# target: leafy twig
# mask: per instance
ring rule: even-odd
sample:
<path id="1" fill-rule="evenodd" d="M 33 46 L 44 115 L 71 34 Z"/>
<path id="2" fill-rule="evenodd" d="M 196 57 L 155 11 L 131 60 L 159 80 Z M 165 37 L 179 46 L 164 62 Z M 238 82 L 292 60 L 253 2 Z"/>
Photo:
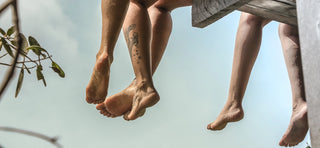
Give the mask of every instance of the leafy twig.
<path id="1" fill-rule="evenodd" d="M 12 65 L 7 73 L 4 78 L 4 82 L 1 84 L 0 91 L 0 100 L 3 93 L 7 87 L 7 86 L 11 80 L 12 76 L 13 76 L 17 60 L 18 60 L 21 49 L 22 42 L 20 34 L 20 26 L 18 13 L 17 2 L 19 0 L 12 0 L 12 1 L 9 5 L 11 4 L 13 7 L 13 21 L 15 25 L 16 31 L 18 35 L 16 36 L 17 42 L 17 51 L 14 57 L 15 57 L 13 61 L 12 62 L 13 67 Z M 1 9 L 0 14 L 2 11 Z"/>
<path id="2" fill-rule="evenodd" d="M 0 32 L 3 36 L 0 36 L 0 51 L 2 47 L 2 45 L 7 53 L 1 56 L 0 58 L 6 57 L 4 56 L 10 55 L 13 59 L 11 63 L 0 63 L 0 65 L 9 66 L 10 67 L 4 79 L 4 81 L 0 88 L 0 100 L 2 94 L 9 83 L 14 72 L 14 68 L 20 68 L 20 72 L 18 81 L 16 89 L 16 93 L 15 97 L 17 97 L 22 85 L 24 74 L 25 69 L 29 74 L 31 73 L 29 69 L 36 68 L 36 73 L 37 79 L 43 81 L 44 86 L 46 86 L 46 82 L 42 70 L 43 70 L 42 61 L 49 59 L 51 62 L 51 69 L 55 72 L 61 77 L 64 78 L 65 74 L 61 67 L 53 61 L 52 56 L 48 53 L 46 49 L 42 48 L 36 39 L 31 36 L 28 37 L 28 40 L 21 32 L 20 34 L 19 22 L 17 4 L 16 6 L 18 0 L 12 0 L 11 4 L 14 10 L 14 26 L 5 31 L 0 27 Z M 37 59 L 33 59 L 28 56 L 31 50 L 37 57 Z M 25 63 L 32 63 L 35 65 L 29 68 Z M 19 55 L 23 55 L 23 61 L 18 61 Z"/>

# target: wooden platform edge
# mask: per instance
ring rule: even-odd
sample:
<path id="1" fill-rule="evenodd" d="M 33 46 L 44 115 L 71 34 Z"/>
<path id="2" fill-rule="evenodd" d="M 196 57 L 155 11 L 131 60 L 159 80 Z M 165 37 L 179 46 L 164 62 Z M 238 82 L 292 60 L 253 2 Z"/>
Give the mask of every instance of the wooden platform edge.
<path id="1" fill-rule="evenodd" d="M 276 11 L 271 9 L 269 9 L 266 7 L 259 7 L 259 5 L 249 3 L 239 8 L 238 10 L 244 12 L 250 13 L 255 15 L 258 16 L 273 20 L 283 23 L 295 26 L 297 26 L 297 18 L 296 9 L 292 7 L 290 9 L 287 5 L 286 8 L 291 10 L 285 10 L 287 11 L 292 11 L 292 13 L 287 13 L 281 12 L 284 10 L 280 10 Z M 283 5 L 285 5 L 284 3 Z"/>
<path id="2" fill-rule="evenodd" d="M 192 9 L 192 26 L 195 27 L 203 28 L 218 20 L 223 17 L 242 6 L 250 1 L 251 0 L 193 0 Z"/>
<path id="3" fill-rule="evenodd" d="M 193 0 L 192 11 L 192 26 L 202 28 L 212 23 L 213 23 L 223 17 L 235 10 L 238 10 L 249 13 L 269 19 L 288 24 L 292 25 L 297 26 L 297 20 L 296 5 L 295 0 Z"/>

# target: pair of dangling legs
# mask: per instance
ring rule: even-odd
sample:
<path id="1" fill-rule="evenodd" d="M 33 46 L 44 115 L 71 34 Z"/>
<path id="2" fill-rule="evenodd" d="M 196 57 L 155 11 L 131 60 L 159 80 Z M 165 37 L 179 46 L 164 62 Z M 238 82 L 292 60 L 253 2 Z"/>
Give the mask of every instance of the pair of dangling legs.
<path id="1" fill-rule="evenodd" d="M 270 21 L 264 18 L 256 16 L 246 13 L 242 13 L 240 20 L 236 39 L 233 63 L 232 74 L 230 83 L 228 99 L 223 109 L 215 121 L 209 124 L 207 128 L 213 130 L 221 130 L 226 126 L 228 122 L 235 122 L 240 120 L 243 118 L 244 114 L 242 106 L 242 102 L 243 98 L 251 72 L 260 48 L 262 36 L 262 30 L 264 26 L 270 22 Z M 280 23 L 279 26 L 279 34 L 284 56 L 292 90 L 292 116 L 288 127 L 285 133 L 279 143 L 282 146 L 294 146 L 301 142 L 304 138 L 308 130 L 307 113 L 307 106 L 305 98 L 302 70 L 298 30 L 297 28 L 286 24 Z"/>

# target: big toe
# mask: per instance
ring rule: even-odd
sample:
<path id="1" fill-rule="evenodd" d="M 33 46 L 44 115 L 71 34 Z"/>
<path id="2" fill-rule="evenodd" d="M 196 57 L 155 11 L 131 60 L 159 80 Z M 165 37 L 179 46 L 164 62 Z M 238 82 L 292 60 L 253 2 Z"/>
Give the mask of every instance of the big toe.
<path id="1" fill-rule="evenodd" d="M 221 130 L 225 128 L 227 124 L 228 123 L 223 123 L 217 124 L 214 122 L 209 124 L 208 123 L 207 129 L 212 130 Z"/>
<path id="2" fill-rule="evenodd" d="M 279 143 L 280 146 L 285 146 L 286 144 L 282 138 Z"/>
<path id="3" fill-rule="evenodd" d="M 207 125 L 207 129 L 210 130 L 212 129 L 211 124 L 213 123 L 211 123 Z"/>
<path id="4" fill-rule="evenodd" d="M 92 104 L 93 102 L 93 101 L 92 97 L 87 96 L 86 99 L 87 103 Z"/>
<path id="5" fill-rule="evenodd" d="M 104 110 L 105 108 L 105 107 L 104 103 L 99 103 L 101 104 L 96 105 L 96 109 L 99 110 Z"/>

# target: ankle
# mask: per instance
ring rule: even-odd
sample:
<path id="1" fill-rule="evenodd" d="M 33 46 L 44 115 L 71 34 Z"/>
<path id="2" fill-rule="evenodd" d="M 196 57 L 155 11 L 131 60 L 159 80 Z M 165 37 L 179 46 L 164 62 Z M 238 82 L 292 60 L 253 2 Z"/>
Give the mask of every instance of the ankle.
<path id="1" fill-rule="evenodd" d="M 101 46 L 97 54 L 96 55 L 96 59 L 102 59 L 106 60 L 111 63 L 112 63 L 113 59 L 113 52 L 111 51 L 114 51 L 106 46 Z"/>
<path id="2" fill-rule="evenodd" d="M 241 104 L 243 96 L 243 94 L 238 90 L 234 89 L 230 89 L 228 96 L 228 101 L 235 102 Z"/>
<path id="3" fill-rule="evenodd" d="M 293 112 L 298 111 L 299 111 L 305 107 L 307 107 L 307 103 L 305 101 L 301 101 L 299 102 L 293 102 L 292 105 L 292 110 Z"/>
<path id="4" fill-rule="evenodd" d="M 99 62 L 106 64 L 111 65 L 111 64 L 113 61 L 113 55 L 106 53 L 102 52 L 104 53 L 100 53 L 98 52 L 96 56 L 96 60 Z"/>
<path id="5" fill-rule="evenodd" d="M 135 84 L 138 85 L 148 86 L 153 85 L 152 81 L 147 79 L 135 79 Z"/>
<path id="6" fill-rule="evenodd" d="M 137 89 L 150 91 L 154 91 L 155 89 L 152 81 L 144 79 L 142 80 L 137 80 L 137 78 L 134 84 L 137 88 Z"/>
<path id="7" fill-rule="evenodd" d="M 135 81 L 135 84 L 144 85 L 153 85 L 153 82 L 151 78 L 144 78 L 136 77 L 134 81 Z"/>
<path id="8" fill-rule="evenodd" d="M 227 101 L 227 105 L 228 103 L 230 107 L 235 108 L 242 108 L 242 99 L 237 98 L 233 97 L 228 97 Z"/>

